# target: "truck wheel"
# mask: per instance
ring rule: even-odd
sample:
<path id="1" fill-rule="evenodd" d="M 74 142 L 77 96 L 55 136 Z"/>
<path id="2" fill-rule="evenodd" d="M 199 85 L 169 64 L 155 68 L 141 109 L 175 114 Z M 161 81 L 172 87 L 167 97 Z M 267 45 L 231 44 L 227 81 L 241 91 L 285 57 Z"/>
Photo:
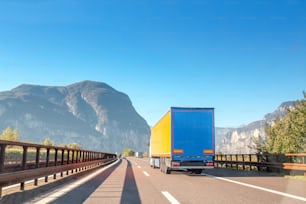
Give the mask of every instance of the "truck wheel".
<path id="1" fill-rule="evenodd" d="M 167 168 L 165 173 L 167 174 L 171 174 L 171 170 Z"/>
<path id="2" fill-rule="evenodd" d="M 197 174 L 201 174 L 202 173 L 202 169 L 197 169 L 193 171 L 195 172 L 193 173 Z"/>
<path id="3" fill-rule="evenodd" d="M 155 163 L 155 159 L 153 159 L 151 167 L 154 169 L 156 168 Z"/>

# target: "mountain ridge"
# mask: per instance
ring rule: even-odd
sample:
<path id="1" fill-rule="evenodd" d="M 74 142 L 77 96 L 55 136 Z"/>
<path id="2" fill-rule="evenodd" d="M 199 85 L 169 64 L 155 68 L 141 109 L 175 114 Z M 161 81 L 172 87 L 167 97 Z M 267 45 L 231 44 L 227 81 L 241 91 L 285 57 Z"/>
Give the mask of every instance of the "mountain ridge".
<path id="1" fill-rule="evenodd" d="M 6 127 L 17 128 L 20 134 L 20 139 L 24 141 L 37 142 L 41 142 L 48 137 L 58 145 L 60 144 L 77 143 L 86 149 L 121 152 L 123 148 L 131 148 L 136 151 L 148 151 L 148 147 L 150 132 L 150 128 L 144 118 L 137 113 L 128 95 L 117 90 L 105 83 L 94 81 L 87 80 L 63 86 L 48 86 L 28 84 L 22 84 L 9 91 L 0 92 L 0 130 L 4 130 Z M 247 148 L 253 144 L 250 138 L 257 137 L 266 137 L 264 128 L 266 124 L 272 124 L 276 118 L 282 117 L 286 114 L 286 110 L 294 107 L 296 102 L 292 101 L 288 101 L 281 104 L 275 111 L 265 114 L 262 120 L 255 121 L 243 126 L 235 128 L 216 127 L 216 151 L 224 153 L 254 153 L 254 150 Z"/>
<path id="2" fill-rule="evenodd" d="M 248 147 L 253 145 L 252 138 L 258 138 L 259 136 L 264 139 L 266 138 L 265 127 L 268 124 L 272 124 L 278 118 L 284 117 L 287 113 L 287 109 L 292 109 L 296 105 L 296 101 L 289 101 L 281 103 L 276 110 L 270 113 L 265 114 L 262 120 L 254 121 L 246 125 L 236 128 L 230 128 L 216 127 L 216 151 L 226 154 L 246 154 L 255 153 L 255 149 L 251 149 Z"/>
<path id="3" fill-rule="evenodd" d="M 56 143 L 66 143 L 77 142 L 83 147 L 89 149 L 113 151 L 122 151 L 122 149 L 127 147 L 144 151 L 148 148 L 147 146 L 150 129 L 145 119 L 140 116 L 134 108 L 131 101 L 127 95 L 114 89 L 106 83 L 86 80 L 65 86 L 48 86 L 25 84 L 18 86 L 10 91 L 0 92 L 0 128 L 3 129 L 8 126 L 13 127 L 17 127 L 20 133 L 20 138 L 36 142 L 40 142 L 45 137 L 49 137 Z M 32 134 L 36 134 L 41 136 L 29 136 Z M 90 141 L 86 140 L 90 137 Z"/>

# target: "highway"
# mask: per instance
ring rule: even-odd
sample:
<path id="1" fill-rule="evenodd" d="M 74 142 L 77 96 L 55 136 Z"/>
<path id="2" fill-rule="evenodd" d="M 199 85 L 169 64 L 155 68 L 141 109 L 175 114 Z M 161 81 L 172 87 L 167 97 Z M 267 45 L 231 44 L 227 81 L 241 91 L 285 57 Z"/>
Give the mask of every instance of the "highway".
<path id="1" fill-rule="evenodd" d="M 256 204 L 254 203 L 285 204 L 306 203 L 306 182 L 304 181 L 273 176 L 265 176 L 252 172 L 239 172 L 229 169 L 218 169 L 206 170 L 200 175 L 194 175 L 183 172 L 173 172 L 168 175 L 161 173 L 159 169 L 152 169 L 149 165 L 148 158 L 139 158 L 129 157 L 120 160 L 107 168 L 100 169 L 94 173 L 54 189 L 50 189 L 49 193 L 39 196 L 27 203 L 89 203 L 130 203 L 134 204 L 141 203 L 156 203 L 161 204 L 165 203 L 182 204 L 214 203 L 218 204 L 231 203 L 241 203 Z"/>

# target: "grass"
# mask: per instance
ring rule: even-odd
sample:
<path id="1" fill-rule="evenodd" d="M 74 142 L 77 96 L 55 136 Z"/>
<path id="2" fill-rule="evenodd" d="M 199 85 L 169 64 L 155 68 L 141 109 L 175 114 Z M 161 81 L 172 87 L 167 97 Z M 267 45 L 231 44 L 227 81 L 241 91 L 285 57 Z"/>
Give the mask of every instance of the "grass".
<path id="1" fill-rule="evenodd" d="M 294 179 L 306 181 L 306 176 L 299 175 L 295 176 L 287 175 L 283 177 L 290 179 Z"/>

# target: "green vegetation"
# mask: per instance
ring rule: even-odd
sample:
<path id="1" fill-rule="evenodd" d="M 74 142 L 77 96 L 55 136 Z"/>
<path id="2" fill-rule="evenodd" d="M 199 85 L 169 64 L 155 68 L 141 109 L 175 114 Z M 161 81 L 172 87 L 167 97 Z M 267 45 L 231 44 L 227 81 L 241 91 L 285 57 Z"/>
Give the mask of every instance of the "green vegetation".
<path id="1" fill-rule="evenodd" d="M 291 110 L 287 109 L 288 113 L 284 118 L 277 119 L 273 125 L 267 125 L 266 129 L 267 137 L 267 143 L 265 149 L 270 153 L 297 153 L 306 152 L 306 95 L 304 91 L 304 99 L 297 101 L 297 104 L 295 108 Z"/>
<path id="2" fill-rule="evenodd" d="M 254 137 L 254 135 L 251 139 L 251 144 L 253 144 L 248 146 L 248 147 L 253 150 L 255 150 L 256 155 L 257 154 L 260 154 L 264 152 L 265 152 L 266 141 L 265 140 L 261 135 L 258 135 L 258 137 Z"/>
<path id="3" fill-rule="evenodd" d="M 53 143 L 50 138 L 45 138 L 43 142 L 42 143 L 43 145 L 52 146 L 53 146 Z"/>
<path id="4" fill-rule="evenodd" d="M 63 144 L 59 146 L 62 147 L 74 149 L 82 149 L 80 145 L 76 143 L 72 143 L 68 144 Z"/>
<path id="5" fill-rule="evenodd" d="M 290 179 L 294 179 L 306 181 L 306 176 L 300 176 L 302 175 L 297 176 L 287 175 L 283 177 Z"/>
<path id="6" fill-rule="evenodd" d="M 133 149 L 127 148 L 123 150 L 122 155 L 125 156 L 134 156 L 135 154 L 136 153 L 132 150 Z"/>
<path id="7" fill-rule="evenodd" d="M 17 129 L 12 130 L 10 127 L 7 127 L 2 133 L 0 136 L 0 139 L 3 140 L 15 141 L 19 141 L 19 133 Z"/>
<path id="8" fill-rule="evenodd" d="M 17 141 L 19 141 L 19 132 L 17 128 L 13 130 L 9 127 L 7 127 L 2 133 L 0 136 L 0 140 Z M 61 144 L 60 147 L 70 148 L 75 149 L 81 149 L 81 147 L 79 144 L 75 143 L 71 143 L 69 144 Z M 49 138 L 45 138 L 42 143 L 44 145 L 50 146 L 54 146 L 54 142 L 48 137 Z M 20 152 L 20 150 L 15 150 L 20 148 L 16 147 L 14 147 L 8 146 L 8 149 L 10 149 L 12 153 L 13 152 L 15 151 Z"/>

